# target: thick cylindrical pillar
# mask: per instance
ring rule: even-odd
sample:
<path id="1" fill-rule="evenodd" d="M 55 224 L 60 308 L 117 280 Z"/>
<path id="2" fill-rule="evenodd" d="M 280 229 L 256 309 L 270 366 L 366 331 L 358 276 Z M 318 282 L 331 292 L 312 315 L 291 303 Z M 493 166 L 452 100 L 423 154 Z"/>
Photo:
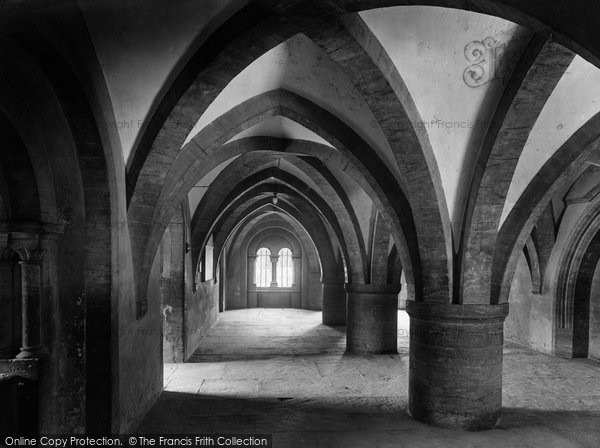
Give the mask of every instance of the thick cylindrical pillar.
<path id="1" fill-rule="evenodd" d="M 374 354 L 397 353 L 397 313 L 398 287 L 394 285 L 370 285 L 346 284 L 347 300 L 346 346 L 348 352 L 358 354 Z"/>
<path id="2" fill-rule="evenodd" d="M 41 284 L 41 262 L 22 261 L 18 263 L 21 267 L 22 305 L 22 345 L 21 350 L 17 357 L 21 359 L 28 358 L 38 358 L 44 356 L 45 352 L 41 344 Z"/>
<path id="3" fill-rule="evenodd" d="M 322 321 L 324 325 L 337 326 L 342 326 L 346 325 L 346 292 L 344 286 L 345 284 L 343 280 L 339 279 L 322 278 Z"/>
<path id="4" fill-rule="evenodd" d="M 407 311 L 410 317 L 409 398 L 409 411 L 416 420 L 444 427 L 477 430 L 493 428 L 500 417 L 502 398 L 502 368 L 503 322 L 508 313 L 508 304 L 496 305 L 460 305 L 407 302 Z"/>

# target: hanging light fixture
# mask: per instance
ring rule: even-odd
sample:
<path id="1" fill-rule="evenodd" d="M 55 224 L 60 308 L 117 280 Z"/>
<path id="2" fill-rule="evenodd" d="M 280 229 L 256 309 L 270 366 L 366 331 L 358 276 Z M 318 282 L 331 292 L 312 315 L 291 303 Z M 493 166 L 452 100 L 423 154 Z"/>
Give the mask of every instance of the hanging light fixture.
<path id="1" fill-rule="evenodd" d="M 271 199 L 273 205 L 277 205 L 279 198 L 277 197 L 277 193 L 275 190 Z M 280 168 L 281 160 L 284 156 L 282 155 L 277 155 L 275 156 L 278 160 L 277 161 L 277 169 L 279 169 Z M 277 188 L 279 183 L 277 179 L 275 177 L 275 181 Z"/>

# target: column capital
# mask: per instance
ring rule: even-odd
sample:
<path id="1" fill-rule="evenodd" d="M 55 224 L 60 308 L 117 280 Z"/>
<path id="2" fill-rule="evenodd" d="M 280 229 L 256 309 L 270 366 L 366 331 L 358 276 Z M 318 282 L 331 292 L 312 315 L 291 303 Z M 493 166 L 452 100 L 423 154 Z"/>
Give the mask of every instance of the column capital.
<path id="1" fill-rule="evenodd" d="M 10 257 L 9 253 L 13 251 L 17 253 L 22 261 L 31 262 L 40 262 L 44 256 L 43 243 L 52 240 L 58 240 L 62 235 L 64 230 L 64 226 L 40 222 L 5 221 L 0 223 L 0 258 L 4 259 L 4 255 Z"/>
<path id="2" fill-rule="evenodd" d="M 58 237 L 64 233 L 64 225 L 60 225 L 56 224 L 37 221 L 0 221 L 0 234 L 4 234 L 8 233 L 13 234 L 32 234 L 39 235 L 44 238 L 49 238 Z"/>

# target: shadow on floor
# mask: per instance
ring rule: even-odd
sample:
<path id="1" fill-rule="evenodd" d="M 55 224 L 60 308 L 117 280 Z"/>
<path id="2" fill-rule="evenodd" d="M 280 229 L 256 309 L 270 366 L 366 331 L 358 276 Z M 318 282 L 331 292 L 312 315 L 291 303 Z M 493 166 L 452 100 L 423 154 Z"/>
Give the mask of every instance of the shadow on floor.
<path id="1" fill-rule="evenodd" d="M 337 355 L 343 359 L 373 359 L 383 357 L 387 357 L 393 359 L 408 355 L 408 349 L 399 348 L 397 353 L 370 355 L 358 355 L 339 350 L 328 350 L 314 351 L 310 353 L 305 352 L 296 354 L 281 353 L 247 354 L 193 354 L 185 364 L 196 363 L 214 363 L 234 361 L 269 361 L 288 358 L 305 358 L 308 360 L 312 358 L 318 358 L 324 355 Z"/>
<path id="2" fill-rule="evenodd" d="M 583 364 L 538 353 L 523 347 L 507 344 L 504 350 L 503 373 L 503 401 L 506 405 L 499 426 L 491 431 L 473 432 L 436 428 L 416 422 L 407 415 L 407 395 L 409 374 L 407 316 L 399 311 L 398 355 L 378 355 L 367 357 L 345 354 L 345 337 L 342 327 L 332 328 L 321 325 L 318 313 L 264 310 L 247 310 L 223 315 L 218 325 L 211 330 L 189 364 L 165 364 L 165 391 L 138 430 L 145 434 L 273 433 L 273 446 L 286 448 L 339 447 L 478 447 L 536 447 L 541 448 L 600 447 L 600 370 L 588 363 Z"/>
<path id="3" fill-rule="evenodd" d="M 415 421 L 406 414 L 406 402 L 393 399 L 350 397 L 321 397 L 316 399 L 281 397 L 269 399 L 245 399 L 175 392 L 164 392 L 156 405 L 146 417 L 138 430 L 139 434 L 176 434 L 238 433 L 273 434 L 274 447 L 359 447 L 363 446 L 382 447 L 392 446 L 487 447 L 584 447 L 597 448 L 600 444 L 600 412 L 569 412 L 528 409 L 504 408 L 501 421 L 496 429 L 482 432 L 469 432 L 431 427 Z"/>

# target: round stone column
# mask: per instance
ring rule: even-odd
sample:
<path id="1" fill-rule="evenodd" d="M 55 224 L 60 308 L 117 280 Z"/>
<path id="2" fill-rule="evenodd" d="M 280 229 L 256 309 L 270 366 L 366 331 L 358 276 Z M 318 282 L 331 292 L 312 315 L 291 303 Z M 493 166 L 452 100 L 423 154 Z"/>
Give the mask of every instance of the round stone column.
<path id="1" fill-rule="evenodd" d="M 22 261 L 18 263 L 21 267 L 22 301 L 22 346 L 17 358 L 40 358 L 46 354 L 41 344 L 41 330 L 40 326 L 41 320 L 41 262 L 35 261 Z"/>
<path id="2" fill-rule="evenodd" d="M 346 292 L 344 287 L 345 283 L 343 280 L 331 278 L 322 278 L 322 321 L 324 325 L 337 326 L 346 326 Z"/>
<path id="3" fill-rule="evenodd" d="M 374 354 L 397 353 L 397 308 L 399 287 L 395 285 L 372 285 L 346 284 L 347 298 L 347 322 L 346 336 L 347 352 L 358 354 Z"/>
<path id="4" fill-rule="evenodd" d="M 279 257 L 275 255 L 276 256 L 271 256 L 272 272 L 271 271 L 272 277 L 270 286 L 272 287 L 276 287 L 278 286 L 277 281 L 277 265 L 278 259 Z"/>
<path id="5" fill-rule="evenodd" d="M 416 420 L 444 427 L 477 430 L 493 428 L 500 418 L 502 399 L 502 367 L 503 323 L 508 313 L 508 304 L 494 305 L 460 305 L 407 302 L 407 311 L 410 316 L 409 397 L 409 411 Z"/>

